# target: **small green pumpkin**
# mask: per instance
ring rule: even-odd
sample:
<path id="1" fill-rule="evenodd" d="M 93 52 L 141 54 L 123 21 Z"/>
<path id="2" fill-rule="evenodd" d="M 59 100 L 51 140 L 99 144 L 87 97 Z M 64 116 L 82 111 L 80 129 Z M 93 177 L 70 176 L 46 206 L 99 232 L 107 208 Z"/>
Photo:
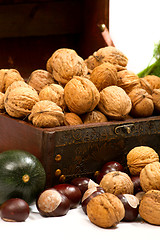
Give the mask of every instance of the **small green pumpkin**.
<path id="1" fill-rule="evenodd" d="M 44 190 L 46 181 L 46 174 L 44 169 L 40 161 L 33 155 L 28 152 L 20 150 L 9 150 L 1 153 L 0 154 L 0 204 L 11 198 L 19 198 L 23 199 L 29 204 L 33 203 L 41 192 Z"/>

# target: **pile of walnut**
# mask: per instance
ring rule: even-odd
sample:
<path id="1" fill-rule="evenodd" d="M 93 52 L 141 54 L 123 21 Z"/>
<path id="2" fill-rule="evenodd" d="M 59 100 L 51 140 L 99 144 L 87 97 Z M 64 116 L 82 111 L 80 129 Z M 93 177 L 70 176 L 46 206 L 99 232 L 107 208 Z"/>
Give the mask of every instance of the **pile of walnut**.
<path id="1" fill-rule="evenodd" d="M 123 120 L 134 117 L 148 117 L 160 113 L 160 78 L 156 76 L 147 76 L 143 78 L 139 78 L 136 74 L 131 71 L 127 70 L 128 59 L 123 53 L 114 47 L 109 46 L 100 49 L 84 60 L 72 49 L 63 48 L 56 50 L 48 60 L 46 64 L 46 70 L 39 69 L 32 72 L 26 82 L 16 69 L 0 69 L 0 112 L 5 112 L 12 117 L 31 121 L 34 126 L 41 127 L 53 127 L 65 125 L 72 125 L 101 122 L 105 122 L 111 120 Z"/>

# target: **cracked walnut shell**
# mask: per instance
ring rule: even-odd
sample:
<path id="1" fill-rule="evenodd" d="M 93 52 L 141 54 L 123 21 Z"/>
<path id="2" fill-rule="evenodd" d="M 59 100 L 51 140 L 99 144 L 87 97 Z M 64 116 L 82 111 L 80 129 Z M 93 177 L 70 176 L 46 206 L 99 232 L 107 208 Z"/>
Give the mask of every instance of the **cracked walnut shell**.
<path id="1" fill-rule="evenodd" d="M 75 77 L 66 84 L 64 88 L 64 98 L 67 105 L 70 111 L 75 113 L 79 115 L 88 112 L 92 111 L 97 105 L 99 101 L 100 97 L 100 94 L 98 90 L 94 84 L 89 80 L 87 78 L 75 76 Z"/>
<path id="2" fill-rule="evenodd" d="M 39 101 L 39 97 L 36 91 L 36 90 L 33 89 L 28 87 L 17 87 L 13 89 L 7 93 L 6 91 L 7 96 L 5 97 L 4 106 L 5 104 L 5 109 L 8 114 L 9 115 L 13 117 L 20 118 L 25 117 L 30 114 L 32 108 L 35 104 L 35 103 Z"/>
<path id="3" fill-rule="evenodd" d="M 94 224 L 100 227 L 105 228 L 109 228 L 113 226 L 115 226 L 123 219 L 125 214 L 125 210 L 123 205 L 120 199 L 116 196 L 110 193 L 103 193 L 101 194 L 96 196 L 91 199 L 87 205 L 87 215 L 90 221 Z"/>
<path id="4" fill-rule="evenodd" d="M 61 49 L 56 50 L 48 61 L 47 68 L 50 71 L 52 71 L 52 75 L 56 81 L 57 81 L 61 84 L 64 85 L 69 81 L 75 76 L 86 76 L 88 72 L 88 70 L 87 66 L 84 61 L 74 50 L 65 48 L 61 48 Z"/>
<path id="5" fill-rule="evenodd" d="M 145 89 L 137 88 L 135 88 L 128 94 L 132 102 L 132 106 L 131 113 L 130 111 L 131 116 L 136 117 L 148 117 L 152 115 L 154 110 L 153 98 L 152 97 Z"/>
<path id="6" fill-rule="evenodd" d="M 137 146 L 130 150 L 128 154 L 127 155 L 127 165 L 132 176 L 133 175 L 139 175 L 142 169 L 148 164 L 154 162 L 158 162 L 159 160 L 159 156 L 156 151 L 152 148 L 147 146 Z"/>
<path id="7" fill-rule="evenodd" d="M 41 128 L 49 127 L 47 128 L 54 127 L 55 127 L 63 125 L 64 119 L 64 114 L 61 108 L 55 103 L 51 101 L 47 100 L 42 100 L 38 102 L 33 106 L 31 113 L 28 118 L 29 121 L 32 121 L 32 124 L 37 127 L 43 127 Z"/>
<path id="8" fill-rule="evenodd" d="M 62 110 L 65 110 L 66 108 L 66 104 L 64 98 L 64 88 L 58 84 L 51 84 L 48 86 L 46 86 L 40 91 L 39 96 L 40 100 L 47 100 L 55 102 L 56 104 L 62 108 Z"/>
<path id="9" fill-rule="evenodd" d="M 140 202 L 139 209 L 139 213 L 142 218 L 147 222 L 151 224 L 158 225 L 160 225 L 160 191 L 158 190 L 151 190 L 144 194 Z"/>
<path id="10" fill-rule="evenodd" d="M 117 86 L 111 86 L 104 88 L 100 93 L 100 100 L 98 106 L 98 107 L 102 113 L 106 115 L 109 119 L 122 120 L 126 118 L 126 117 L 129 113 L 131 111 L 132 105 L 131 101 L 129 97 L 123 89 Z"/>
<path id="11" fill-rule="evenodd" d="M 106 174 L 105 174 L 100 182 L 100 187 L 102 187 L 106 193 L 107 192 L 117 195 L 120 194 L 133 194 L 134 188 L 133 182 L 132 181 L 128 174 L 125 173 L 120 171 L 112 171 L 114 172 L 110 172 Z"/>
<path id="12" fill-rule="evenodd" d="M 48 71 L 40 69 L 36 69 L 38 70 L 33 71 L 29 77 L 28 81 L 26 82 L 35 89 L 38 93 L 47 85 L 49 85 L 55 83 L 55 82 L 52 76 Z"/>
<path id="13" fill-rule="evenodd" d="M 106 62 L 94 68 L 91 74 L 90 75 L 90 79 L 95 85 L 99 91 L 103 90 L 104 88 L 109 86 L 112 85 L 117 85 L 117 71 L 116 67 L 112 64 L 108 62 Z"/>
<path id="14" fill-rule="evenodd" d="M 160 190 L 160 162 L 153 162 L 149 164 L 148 164 L 141 170 L 140 175 L 140 183 L 143 191 L 146 192 L 153 189 L 156 190 Z"/>

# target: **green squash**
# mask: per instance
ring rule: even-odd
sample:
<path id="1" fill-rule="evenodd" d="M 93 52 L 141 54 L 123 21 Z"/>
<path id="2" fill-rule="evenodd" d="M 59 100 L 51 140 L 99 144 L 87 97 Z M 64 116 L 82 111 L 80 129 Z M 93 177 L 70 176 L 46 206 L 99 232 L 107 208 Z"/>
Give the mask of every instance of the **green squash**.
<path id="1" fill-rule="evenodd" d="M 19 198 L 23 199 L 29 204 L 33 203 L 41 192 L 43 191 L 45 187 L 46 177 L 45 171 L 40 161 L 33 155 L 28 152 L 20 150 L 9 150 L 4 152 L 0 153 L 0 204 L 1 204 L 5 201 L 11 198 Z"/>

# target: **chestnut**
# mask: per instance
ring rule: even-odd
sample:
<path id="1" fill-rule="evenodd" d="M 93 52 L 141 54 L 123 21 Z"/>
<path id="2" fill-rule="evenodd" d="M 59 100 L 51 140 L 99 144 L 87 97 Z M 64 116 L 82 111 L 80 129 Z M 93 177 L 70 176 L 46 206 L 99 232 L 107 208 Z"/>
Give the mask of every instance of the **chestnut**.
<path id="1" fill-rule="evenodd" d="M 95 187 L 90 188 L 87 190 L 86 191 L 83 196 L 82 199 L 81 205 L 83 210 L 86 215 L 87 213 L 87 205 L 90 200 L 94 197 L 105 192 L 103 188 L 99 186 L 95 186 Z"/>
<path id="2" fill-rule="evenodd" d="M 30 212 L 28 203 L 26 203 L 23 199 L 17 198 L 12 198 L 4 202 L 1 206 L 1 217 L 4 221 L 15 222 L 21 222 L 25 221 L 28 217 Z"/>
<path id="3" fill-rule="evenodd" d="M 95 186 L 99 185 L 98 184 L 94 182 L 94 181 L 89 178 L 85 177 L 76 177 L 78 178 L 74 178 L 71 182 L 71 184 L 75 185 L 76 186 L 80 189 L 82 196 L 86 190 L 91 187 Z"/>
<path id="4" fill-rule="evenodd" d="M 65 183 L 63 184 L 59 184 L 54 186 L 53 188 L 55 189 L 66 196 L 70 201 L 70 207 L 71 209 L 76 208 L 79 204 L 81 200 L 82 196 L 80 189 L 76 186 L 72 184 Z"/>
<path id="5" fill-rule="evenodd" d="M 134 185 L 134 195 L 137 193 L 142 191 L 142 188 L 140 184 L 140 176 L 138 175 L 134 176 L 130 176 L 132 181 Z"/>
<path id="6" fill-rule="evenodd" d="M 45 217 L 53 217 L 62 216 L 66 215 L 70 208 L 70 202 L 68 198 L 55 189 L 49 189 L 45 190 L 41 193 L 36 202 L 36 205 L 38 210 L 40 214 L 41 215 Z"/>
<path id="7" fill-rule="evenodd" d="M 124 206 L 125 210 L 125 215 L 123 219 L 123 221 L 125 221 L 129 222 L 133 221 L 137 218 L 139 211 L 138 212 L 139 205 L 139 201 L 137 197 L 131 194 L 120 194 L 116 196 L 120 199 Z"/>

